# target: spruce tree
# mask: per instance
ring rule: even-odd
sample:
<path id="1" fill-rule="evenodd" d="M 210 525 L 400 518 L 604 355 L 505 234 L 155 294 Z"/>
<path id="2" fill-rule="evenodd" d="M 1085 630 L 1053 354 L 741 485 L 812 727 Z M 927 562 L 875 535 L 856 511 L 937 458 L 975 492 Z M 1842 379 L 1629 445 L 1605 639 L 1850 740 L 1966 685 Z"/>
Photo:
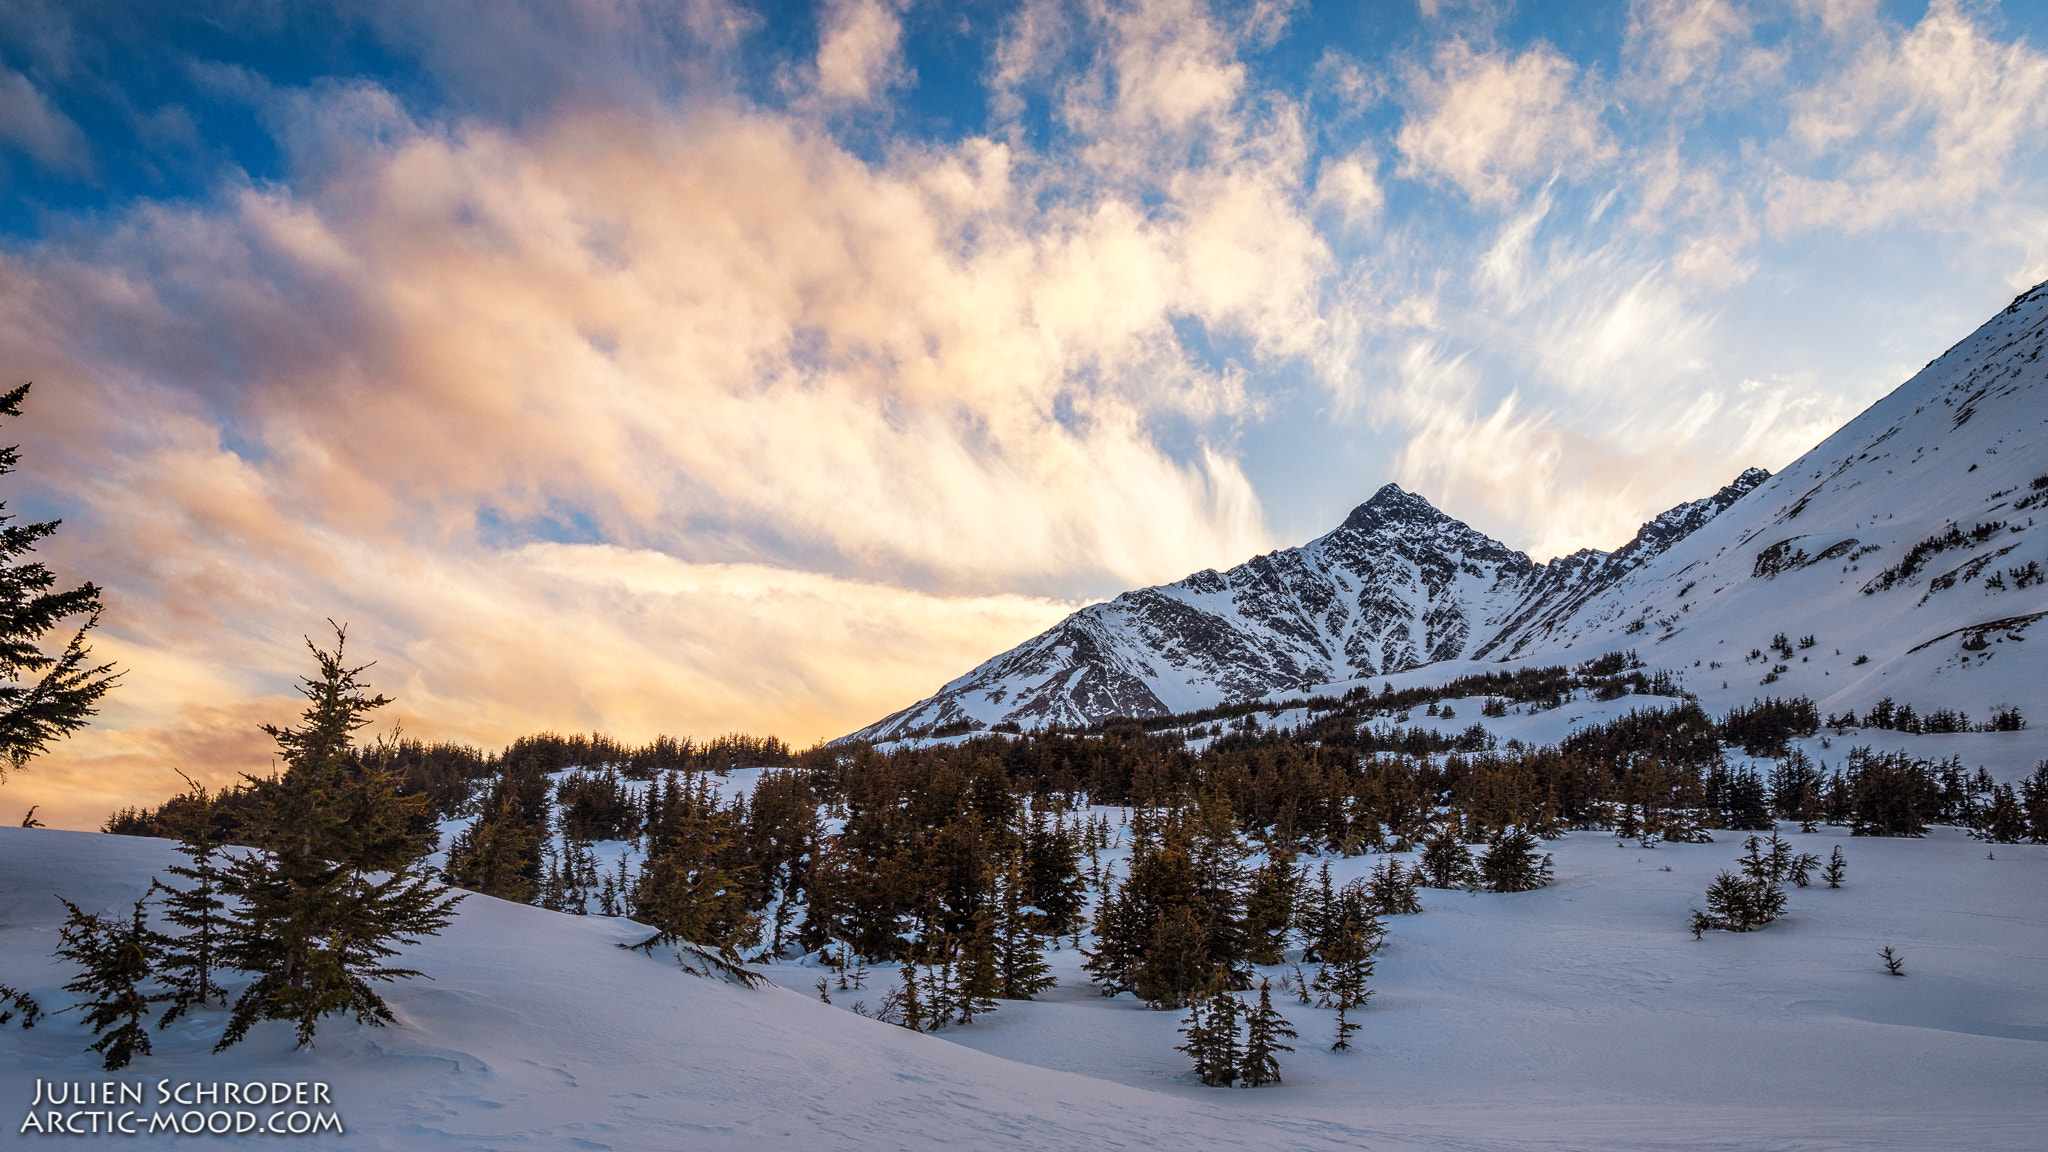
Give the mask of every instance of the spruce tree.
<path id="1" fill-rule="evenodd" d="M 529 870 L 537 856 L 537 840 L 516 811 L 513 800 L 507 797 L 493 810 L 456 836 L 449 849 L 446 876 L 450 883 L 461 888 L 518 903 L 531 903 L 539 893 Z"/>
<path id="2" fill-rule="evenodd" d="M 1418 866 L 1428 887 L 1443 889 L 1468 888 L 1477 878 L 1469 851 L 1459 837 L 1454 826 L 1446 825 L 1434 830 L 1424 843 L 1422 856 Z"/>
<path id="3" fill-rule="evenodd" d="M 1296 924 L 1304 933 L 1307 941 L 1303 959 L 1309 962 L 1319 962 L 1321 957 L 1318 951 L 1321 941 L 1327 938 L 1334 923 L 1336 897 L 1330 864 L 1326 861 L 1320 865 L 1316 884 L 1312 887 L 1304 885 L 1300 892 L 1296 916 Z"/>
<path id="4" fill-rule="evenodd" d="M 1253 965 L 1273 965 L 1281 962 L 1293 916 L 1296 894 L 1304 877 L 1294 863 L 1292 854 L 1275 845 L 1269 859 L 1252 873 L 1249 892 L 1245 901 L 1244 933 L 1247 944 L 1247 958 Z"/>
<path id="5" fill-rule="evenodd" d="M 25 558 L 60 527 L 61 520 L 16 525 L 0 501 L 0 782 L 54 742 L 84 726 L 97 710 L 98 702 L 119 678 L 113 664 L 93 664 L 86 634 L 99 622 L 100 590 L 91 583 L 56 592 L 56 576 L 43 563 Z M 85 618 L 58 655 L 44 653 L 40 641 L 66 619 Z M 18 417 L 30 385 L 24 384 L 0 395 L 0 415 Z M 0 477 L 13 472 L 20 460 L 18 446 L 0 448 Z"/>
<path id="6" fill-rule="evenodd" d="M 900 974 L 903 987 L 898 995 L 898 1005 L 901 1025 L 915 1032 L 924 1032 L 929 1024 L 925 1004 L 921 997 L 916 977 L 916 964 L 906 959 L 901 965 Z"/>
<path id="7" fill-rule="evenodd" d="M 958 1013 L 961 1023 L 971 1023 L 975 1015 L 997 1010 L 996 999 L 1003 991 L 995 933 L 985 914 L 978 918 L 966 941 L 961 958 L 959 974 Z"/>
<path id="8" fill-rule="evenodd" d="M 1282 1040 L 1295 1038 L 1299 1035 L 1272 1005 L 1269 981 L 1261 979 L 1258 1006 L 1247 1014 L 1247 1033 L 1245 1050 L 1240 1067 L 1240 1076 L 1246 1087 L 1258 1087 L 1268 1083 L 1282 1082 L 1277 1053 L 1294 1051 Z"/>
<path id="9" fill-rule="evenodd" d="M 251 780 L 258 807 L 245 833 L 259 850 L 234 858 L 223 873 L 221 891 L 238 903 L 220 951 L 225 961 L 254 977 L 236 1001 L 217 1051 L 238 1043 L 258 1020 L 290 1020 L 301 1047 L 311 1043 L 320 1020 L 337 1012 L 350 1012 L 359 1023 L 382 1025 L 394 1016 L 370 983 L 419 976 L 420 972 L 386 963 L 401 947 L 438 932 L 452 917 L 456 901 L 423 867 L 429 844 L 410 829 L 424 798 L 401 796 L 391 771 L 364 766 L 350 755 L 352 737 L 389 698 L 371 695 L 361 678 L 368 665 L 352 667 L 345 662 L 345 630 L 337 624 L 335 649 L 326 651 L 308 641 L 320 674 L 302 680 L 300 690 L 309 702 L 298 727 L 266 726 L 287 768 L 281 776 Z"/>
<path id="10" fill-rule="evenodd" d="M 1379 916 L 1418 914 L 1422 911 L 1419 899 L 1416 877 L 1390 858 L 1384 858 L 1368 879 L 1368 889 L 1373 910 Z"/>
<path id="11" fill-rule="evenodd" d="M 99 1037 L 89 1048 L 102 1054 L 104 1070 L 111 1071 L 126 1067 L 136 1055 L 152 1052 L 145 1019 L 151 1003 L 165 998 L 163 993 L 145 993 L 141 987 L 153 977 L 156 938 L 145 922 L 145 898 L 137 900 L 127 923 L 87 913 L 68 900 L 62 901 L 70 915 L 60 930 L 61 943 L 55 954 L 76 963 L 83 971 L 64 988 L 85 996 L 77 1006 L 85 1010 L 84 1020 Z"/>
<path id="12" fill-rule="evenodd" d="M 1830 889 L 1839 889 L 1846 875 L 1846 859 L 1840 846 L 1836 845 L 1822 874 Z"/>
<path id="13" fill-rule="evenodd" d="M 157 1026 L 166 1027 L 191 1008 L 226 998 L 215 978 L 227 918 L 226 903 L 219 897 L 224 874 L 219 852 L 224 840 L 215 819 L 216 798 L 202 785 L 188 778 L 187 803 L 179 808 L 174 825 L 178 850 L 189 863 L 168 866 L 169 873 L 190 883 L 184 889 L 152 880 L 154 889 L 162 892 L 163 918 L 183 932 L 158 935 L 160 977 L 170 989 L 171 1005 Z"/>
<path id="14" fill-rule="evenodd" d="M 1481 881 L 1490 892 L 1507 893 L 1530 891 L 1547 885 L 1552 879 L 1552 865 L 1550 856 L 1538 852 L 1538 842 L 1525 828 L 1515 828 L 1495 837 L 1478 862 Z"/>
<path id="15" fill-rule="evenodd" d="M 1188 1003 L 1189 1015 L 1179 1030 L 1188 1040 L 1175 1049 L 1187 1053 L 1194 1062 L 1196 1074 L 1203 1084 L 1214 1087 L 1229 1087 L 1236 1079 L 1241 1060 L 1238 1037 L 1239 1019 L 1243 1007 L 1236 997 L 1225 989 L 1220 978 L 1204 992 L 1190 997 Z"/>
<path id="16" fill-rule="evenodd" d="M 1337 1022 L 1333 1050 L 1347 1050 L 1350 1046 L 1348 1037 L 1361 1026 L 1348 1017 L 1352 1010 L 1363 1006 L 1373 993 L 1367 986 L 1375 965 L 1370 956 L 1378 941 L 1381 926 L 1363 908 L 1361 903 L 1341 909 L 1335 930 L 1324 948 L 1324 963 L 1315 980 L 1315 986 L 1321 994 L 1319 1005 L 1337 1010 Z"/>
<path id="17" fill-rule="evenodd" d="M 2008 785 L 1996 785 L 1992 791 L 1992 801 L 1982 820 L 1981 838 L 1996 843 L 2018 843 L 2027 839 L 2029 834 L 2026 813 L 2012 787 Z"/>
<path id="18" fill-rule="evenodd" d="M 1056 983 L 1044 958 L 1029 915 L 1024 912 L 1020 870 L 1013 861 L 1002 888 L 1000 914 L 994 937 L 997 989 L 993 994 L 1005 999 L 1028 1000 Z"/>
<path id="19" fill-rule="evenodd" d="M 1785 893 L 1777 882 L 1724 871 L 1711 884 L 1706 894 L 1707 912 L 1694 911 L 1692 929 L 1696 936 L 1709 929 L 1743 932 L 1753 931 L 1771 922 L 1783 913 L 1786 901 Z"/>

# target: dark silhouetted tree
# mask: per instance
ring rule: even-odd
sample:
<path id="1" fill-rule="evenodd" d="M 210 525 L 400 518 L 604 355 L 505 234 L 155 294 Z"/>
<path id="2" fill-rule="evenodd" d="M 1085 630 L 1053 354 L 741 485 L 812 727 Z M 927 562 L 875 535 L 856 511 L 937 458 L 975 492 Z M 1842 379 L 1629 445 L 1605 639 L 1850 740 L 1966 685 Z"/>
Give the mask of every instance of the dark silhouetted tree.
<path id="1" fill-rule="evenodd" d="M 0 782 L 55 741 L 84 726 L 95 712 L 99 701 L 119 678 L 113 664 L 93 664 L 86 634 L 99 622 L 100 590 L 90 583 L 58 592 L 56 575 L 43 563 L 27 559 L 38 544 L 56 532 L 62 521 L 16 524 L 0 501 Z M 57 656 L 43 651 L 41 640 L 68 619 L 85 617 Z M 19 417 L 28 383 L 0 395 L 0 416 Z M 18 446 L 0 448 L 0 477 L 13 472 L 19 461 Z"/>

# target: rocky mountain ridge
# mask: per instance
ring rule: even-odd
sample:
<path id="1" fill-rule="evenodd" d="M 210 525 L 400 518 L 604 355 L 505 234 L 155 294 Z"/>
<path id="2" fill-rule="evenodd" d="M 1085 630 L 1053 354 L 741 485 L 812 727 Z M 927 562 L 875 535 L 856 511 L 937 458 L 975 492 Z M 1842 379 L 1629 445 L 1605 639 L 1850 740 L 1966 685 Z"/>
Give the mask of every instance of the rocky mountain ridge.
<path id="1" fill-rule="evenodd" d="M 1303 546 L 1267 553 L 1224 572 L 1206 569 L 1171 584 L 1139 589 L 1081 610 L 1039 636 L 987 662 L 928 698 L 853 735 L 859 739 L 885 739 L 934 727 L 1089 723 L 1112 716 L 1154 717 L 1308 685 L 1397 672 L 1440 661 L 1479 658 L 1540 642 L 1580 605 L 1691 533 L 1769 477 L 1752 468 L 1714 495 L 1676 507 L 1645 524 L 1634 539 L 1613 553 L 1587 549 L 1542 565 L 1439 510 L 1422 497 L 1387 483 L 1331 532 Z"/>

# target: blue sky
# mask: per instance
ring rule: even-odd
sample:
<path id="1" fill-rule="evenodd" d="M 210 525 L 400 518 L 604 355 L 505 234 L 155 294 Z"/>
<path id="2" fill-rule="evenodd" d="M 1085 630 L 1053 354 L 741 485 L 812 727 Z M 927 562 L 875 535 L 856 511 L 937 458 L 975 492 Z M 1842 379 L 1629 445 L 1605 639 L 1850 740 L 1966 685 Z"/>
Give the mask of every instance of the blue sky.
<path id="1" fill-rule="evenodd" d="M 91 809 L 176 761 L 243 767 L 297 660 L 296 638 L 330 616 L 350 619 L 419 732 L 490 741 L 539 726 L 833 736 L 912 700 L 1087 600 L 1309 539 L 1390 479 L 1536 557 L 1621 544 L 1644 518 L 1758 465 L 1779 469 L 2048 272 L 2048 10 L 2037 4 L 1691 0 L 1556 4 L 1024 0 L 1018 3 L 240 3 L 13 3 L 0 9 L 0 356 L 8 379 L 34 379 L 16 507 L 67 517 L 56 559 L 110 589 L 104 648 L 134 670 L 97 730 L 44 772 L 52 808 Z"/>

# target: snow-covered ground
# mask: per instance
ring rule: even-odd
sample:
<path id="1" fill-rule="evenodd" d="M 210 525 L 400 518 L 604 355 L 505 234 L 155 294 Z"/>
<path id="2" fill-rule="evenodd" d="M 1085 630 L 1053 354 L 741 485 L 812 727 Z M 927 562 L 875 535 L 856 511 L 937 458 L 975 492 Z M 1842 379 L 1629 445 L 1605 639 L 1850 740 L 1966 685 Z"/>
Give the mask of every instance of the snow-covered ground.
<path id="1" fill-rule="evenodd" d="M 1203 1088 L 1186 1077 L 1173 1014 L 1092 992 L 1071 949 L 1050 954 L 1062 983 L 1038 1003 L 1009 1003 L 970 1026 L 919 1036 L 816 999 L 816 967 L 770 965 L 782 988 L 749 990 L 684 975 L 671 960 L 616 949 L 638 926 L 471 897 L 451 927 L 406 957 L 433 978 L 390 987 L 399 1026 L 379 1029 L 330 1020 L 312 1051 L 294 1051 L 285 1025 L 262 1024 L 240 1048 L 211 1056 L 217 1011 L 156 1034 L 158 1052 L 112 1078 L 130 1080 L 317 1080 L 331 1084 L 349 1148 L 1593 1148 L 2041 1148 L 2048 1102 L 2048 845 L 1985 845 L 1943 828 L 1923 840 L 1852 839 L 1834 829 L 1789 839 L 1820 856 L 1840 842 L 1850 861 L 1847 887 L 1793 890 L 1788 917 L 1755 934 L 1690 937 L 1685 921 L 1714 873 L 1733 864 L 1741 837 L 1645 850 L 1593 832 L 1553 841 L 1558 883 L 1526 895 L 1425 891 L 1423 915 L 1391 919 L 1355 1053 L 1329 1053 L 1331 1013 L 1285 1001 L 1302 1039 L 1283 1063 L 1286 1083 L 1256 1090 Z M 0 828 L 0 977 L 59 1009 L 68 970 L 51 961 L 63 894 L 92 910 L 122 911 L 175 856 L 165 841 Z M 17 1132 L 39 1080 L 104 1081 L 74 1014 L 0 1032 L 0 1122 Z M 1906 978 L 1888 976 L 1876 955 L 1887 944 L 1905 956 Z M 1332 862 L 1340 882 L 1377 863 L 1365 857 Z"/>

